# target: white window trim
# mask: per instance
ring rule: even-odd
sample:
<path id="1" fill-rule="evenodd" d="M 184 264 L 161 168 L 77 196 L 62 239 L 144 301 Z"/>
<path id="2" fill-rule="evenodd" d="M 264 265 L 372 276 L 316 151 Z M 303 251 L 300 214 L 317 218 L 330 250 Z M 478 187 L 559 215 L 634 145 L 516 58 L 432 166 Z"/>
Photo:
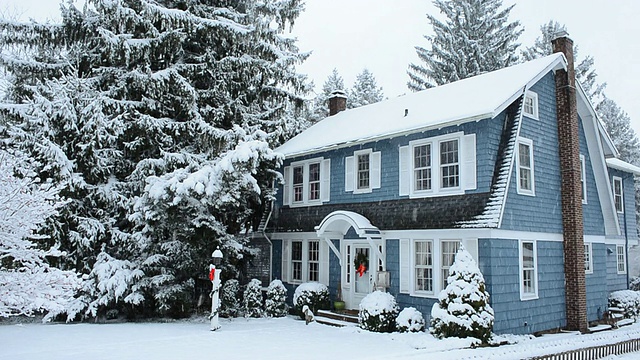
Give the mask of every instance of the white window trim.
<path id="1" fill-rule="evenodd" d="M 586 242 L 584 244 L 585 250 L 585 254 L 588 254 L 588 261 L 589 262 L 585 261 L 585 274 L 591 274 L 594 272 L 593 269 L 593 248 L 592 243 Z"/>
<path id="2" fill-rule="evenodd" d="M 283 281 L 292 284 L 299 284 L 310 281 L 309 278 L 309 242 L 318 242 L 318 282 L 324 282 L 322 278 L 326 278 L 326 274 L 322 274 L 329 270 L 322 267 L 326 265 L 326 258 L 327 254 L 323 254 L 327 248 L 323 246 L 323 240 L 315 238 L 310 238 L 308 239 L 293 239 L 283 240 L 282 263 L 283 270 L 286 266 L 287 270 L 283 271 Z M 300 280 L 294 280 L 293 278 L 292 243 L 295 242 L 302 242 L 302 256 L 301 265 L 302 279 Z M 285 246 L 288 246 L 289 250 L 285 251 Z"/>
<path id="3" fill-rule="evenodd" d="M 525 100 L 524 98 L 525 102 L 527 98 L 531 98 L 533 101 L 533 113 L 529 113 L 525 111 L 525 107 L 523 102 L 523 114 L 528 117 L 535 120 L 539 120 L 538 101 L 538 97 L 537 93 L 531 91 L 527 91 L 525 95 Z"/>
<path id="4" fill-rule="evenodd" d="M 283 191 L 288 192 L 284 197 L 289 199 L 289 204 L 283 204 L 291 207 L 314 206 L 320 205 L 329 200 L 323 199 L 323 194 L 330 191 L 329 187 L 325 189 L 323 188 L 330 185 L 327 180 L 330 178 L 330 174 L 324 174 L 325 170 L 327 170 L 324 163 L 329 160 L 320 157 L 316 158 L 293 162 L 287 166 L 292 170 L 284 172 L 290 177 L 283 180 L 290 185 L 283 187 Z M 320 177 L 319 182 L 320 190 L 319 199 L 309 200 L 309 193 L 310 189 L 309 180 L 309 168 L 310 164 L 318 164 L 320 168 Z M 303 166 L 303 200 L 298 202 L 294 201 L 293 179 L 294 173 L 293 168 Z"/>
<path id="5" fill-rule="evenodd" d="M 616 210 L 616 212 L 621 214 L 624 213 L 624 191 L 622 179 L 621 177 L 613 176 L 612 181 L 612 190 L 613 194 L 614 206 Z M 620 198 L 621 210 L 617 209 L 615 202 L 616 194 L 616 182 L 620 183 Z"/>
<path id="6" fill-rule="evenodd" d="M 409 170 L 410 192 L 409 194 L 410 198 L 419 198 L 433 196 L 442 196 L 464 194 L 463 182 L 465 177 L 462 155 L 463 157 L 463 142 L 464 132 L 456 132 L 458 133 L 449 134 L 423 139 L 416 140 L 409 142 L 409 153 L 410 159 Z M 458 187 L 442 188 L 440 153 L 440 143 L 452 140 L 458 140 Z M 414 148 L 418 146 L 426 145 L 431 144 L 431 190 L 415 190 L 415 171 Z"/>
<path id="7" fill-rule="evenodd" d="M 616 266 L 617 274 L 626 274 L 627 272 L 626 259 L 626 250 L 624 245 L 616 245 Z M 620 271 L 620 266 L 621 264 L 624 269 Z M 622 255 L 622 262 L 620 262 L 620 255 Z M 622 250 L 622 252 L 619 251 Z"/>
<path id="8" fill-rule="evenodd" d="M 536 240 L 519 240 L 519 279 L 520 297 L 521 301 L 534 300 L 539 298 L 538 274 L 537 251 L 537 244 Z M 523 275 L 524 268 L 523 259 L 523 247 L 524 243 L 533 243 L 533 279 L 534 293 L 525 293 L 523 283 L 524 280 Z"/>
<path id="9" fill-rule="evenodd" d="M 535 196 L 535 169 L 534 152 L 533 141 L 529 139 L 525 138 L 519 137 L 516 143 L 516 154 L 515 158 L 516 164 L 516 175 L 517 193 L 521 195 Z M 531 189 L 522 189 L 520 183 L 520 173 L 521 169 L 519 161 L 519 157 L 520 145 L 521 143 L 529 146 L 529 154 L 531 166 L 530 165 L 531 177 Z"/>
<path id="10" fill-rule="evenodd" d="M 353 156 L 345 157 L 345 191 L 357 194 L 371 193 L 375 189 L 379 189 L 381 182 L 381 152 L 374 152 L 373 149 L 365 149 L 363 150 L 354 151 Z M 358 157 L 362 155 L 369 155 L 369 188 L 358 188 Z"/>
<path id="11" fill-rule="evenodd" d="M 452 241 L 457 241 L 461 244 L 463 244 L 463 239 L 441 238 L 416 238 L 410 240 L 410 275 L 409 292 L 411 296 L 429 298 L 437 298 L 439 294 L 446 286 L 442 286 L 443 282 L 442 275 L 443 271 L 442 256 L 443 242 Z M 432 280 L 433 282 L 432 287 L 433 291 L 421 291 L 415 289 L 415 243 L 421 241 L 427 241 L 432 243 Z"/>
<path id="12" fill-rule="evenodd" d="M 586 164 L 586 160 L 585 156 L 581 154 L 580 156 L 581 168 L 581 174 L 582 194 L 582 202 L 583 204 L 587 204 L 587 189 Z"/>

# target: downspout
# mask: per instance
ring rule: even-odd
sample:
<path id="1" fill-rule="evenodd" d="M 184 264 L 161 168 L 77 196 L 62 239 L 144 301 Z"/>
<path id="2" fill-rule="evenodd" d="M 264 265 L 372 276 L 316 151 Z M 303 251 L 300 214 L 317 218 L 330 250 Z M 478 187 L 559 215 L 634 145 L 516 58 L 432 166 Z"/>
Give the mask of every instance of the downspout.
<path id="1" fill-rule="evenodd" d="M 622 203 L 624 209 L 623 216 L 624 232 L 625 240 L 625 257 L 626 275 L 627 289 L 629 289 L 629 274 L 630 270 L 629 265 L 628 247 L 629 243 L 628 235 L 627 222 L 627 210 L 624 202 Z M 629 176 L 623 179 L 622 190 L 624 195 L 624 189 L 626 182 L 629 178 Z M 627 198 L 623 196 L 623 200 L 623 202 Z M 633 175 L 630 176 L 633 178 Z"/>

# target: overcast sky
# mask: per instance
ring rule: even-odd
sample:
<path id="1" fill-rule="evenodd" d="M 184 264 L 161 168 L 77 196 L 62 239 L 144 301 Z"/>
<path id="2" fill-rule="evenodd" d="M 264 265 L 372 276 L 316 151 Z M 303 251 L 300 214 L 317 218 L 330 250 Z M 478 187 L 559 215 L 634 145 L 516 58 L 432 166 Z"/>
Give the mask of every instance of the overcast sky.
<path id="1" fill-rule="evenodd" d="M 430 34 L 432 29 L 427 20 L 425 13 L 438 13 L 430 0 L 307 0 L 305 12 L 297 20 L 292 33 L 298 37 L 300 50 L 313 52 L 308 60 L 299 67 L 300 72 L 308 74 L 318 90 L 335 67 L 344 78 L 346 86 L 350 87 L 358 73 L 367 68 L 373 73 L 386 96 L 393 97 L 409 92 L 406 87 L 407 78 L 406 71 L 409 63 L 418 61 L 414 46 L 429 47 L 423 35 Z M 637 92 L 640 75 L 640 20 L 640 0 L 504 0 L 505 6 L 517 3 L 510 16 L 510 21 L 519 20 L 525 30 L 519 41 L 525 46 L 530 46 L 540 33 L 539 26 L 552 19 L 566 25 L 570 36 L 579 47 L 579 60 L 586 55 L 592 55 L 595 59 L 595 67 L 599 75 L 598 81 L 607 83 L 606 94 L 617 102 L 630 116 L 636 133 L 640 134 L 640 103 Z M 55 0 L 1 0 L 0 10 L 22 14 L 23 18 L 33 17 L 39 20 L 57 17 L 59 1 Z"/>

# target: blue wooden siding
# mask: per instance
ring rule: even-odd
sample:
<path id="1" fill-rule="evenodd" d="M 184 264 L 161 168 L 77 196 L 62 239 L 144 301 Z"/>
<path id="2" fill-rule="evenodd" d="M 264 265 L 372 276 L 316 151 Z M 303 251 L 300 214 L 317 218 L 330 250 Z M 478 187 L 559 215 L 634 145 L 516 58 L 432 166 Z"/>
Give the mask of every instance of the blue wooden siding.
<path id="1" fill-rule="evenodd" d="M 628 288 L 627 283 L 627 274 L 617 274 L 617 264 L 616 245 L 608 244 L 606 246 L 606 283 L 607 293 L 619 290 L 623 290 Z"/>
<path id="2" fill-rule="evenodd" d="M 526 334 L 565 326 L 566 320 L 565 314 L 564 279 L 562 242 L 537 241 L 538 281 L 538 289 L 539 299 L 520 301 L 519 250 L 519 241 L 503 239 L 479 239 L 479 267 L 485 278 L 487 289 L 492 297 L 490 301 L 495 313 L 494 333 Z"/>
<path id="3" fill-rule="evenodd" d="M 635 215 L 635 193 L 633 179 L 634 179 L 633 174 L 624 172 L 616 169 L 608 168 L 611 191 L 613 191 L 613 177 L 615 176 L 621 178 L 623 183 L 623 191 L 624 213 L 617 213 L 619 225 L 621 230 L 621 237 L 624 238 L 625 236 L 631 241 L 638 241 L 636 216 Z M 625 221 L 626 223 L 626 234 L 625 231 Z"/>
<path id="4" fill-rule="evenodd" d="M 540 80 L 530 89 L 538 95 L 539 120 L 524 117 L 521 125 L 520 136 L 533 141 L 535 196 L 521 195 L 517 193 L 517 172 L 514 166 L 510 181 L 507 199 L 505 206 L 502 224 L 502 229 L 555 233 L 562 233 L 562 225 L 561 202 L 559 191 L 561 182 L 558 149 L 558 141 L 556 111 L 555 84 L 553 73 L 551 72 Z"/>
<path id="5" fill-rule="evenodd" d="M 595 321 L 601 319 L 603 313 L 607 308 L 607 301 L 609 293 L 607 289 L 607 257 L 605 244 L 601 243 L 592 243 L 593 269 L 593 274 L 585 274 L 586 285 L 587 307 L 587 313 L 588 321 Z"/>
<path id="6" fill-rule="evenodd" d="M 602 214 L 602 210 L 596 186 L 592 163 L 588 150 L 582 119 L 579 119 L 580 150 L 580 154 L 585 156 L 585 166 L 587 194 L 587 203 L 583 205 L 583 217 L 584 231 L 585 235 L 604 235 L 604 219 Z"/>

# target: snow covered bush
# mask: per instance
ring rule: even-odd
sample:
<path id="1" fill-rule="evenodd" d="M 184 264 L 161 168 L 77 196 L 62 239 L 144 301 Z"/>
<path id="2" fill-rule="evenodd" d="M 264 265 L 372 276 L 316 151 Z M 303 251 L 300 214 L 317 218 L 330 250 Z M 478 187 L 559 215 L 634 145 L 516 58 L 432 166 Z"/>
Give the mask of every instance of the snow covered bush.
<path id="1" fill-rule="evenodd" d="M 329 291 L 326 285 L 316 282 L 308 282 L 299 285 L 294 292 L 293 303 L 295 309 L 302 319 L 304 319 L 304 315 L 302 309 L 304 305 L 308 305 L 312 312 L 316 314 L 318 309 L 329 309 L 330 307 Z"/>
<path id="2" fill-rule="evenodd" d="M 625 318 L 635 318 L 640 316 L 640 292 L 631 290 L 621 290 L 619 291 L 615 291 L 610 294 L 608 299 L 609 307 L 616 307 L 622 309 L 624 314 Z"/>
<path id="3" fill-rule="evenodd" d="M 48 248 L 42 242 L 48 238 L 36 233 L 49 217 L 55 216 L 63 203 L 58 197 L 58 190 L 49 184 L 39 183 L 34 173 L 27 167 L 28 159 L 21 153 L 0 149 L 0 317 L 20 315 L 31 315 L 37 312 L 47 312 L 43 320 L 47 320 L 64 311 L 66 304 L 72 299 L 79 284 L 77 274 L 72 271 L 63 271 L 49 264 L 48 260 L 66 255 L 54 247 Z"/>
<path id="4" fill-rule="evenodd" d="M 394 332 L 396 325 L 396 319 L 399 309 L 395 299 L 391 294 L 380 291 L 376 291 L 369 294 L 363 299 L 359 305 L 359 323 L 361 328 L 369 331 L 378 332 Z"/>
<path id="5" fill-rule="evenodd" d="M 425 329 L 425 321 L 422 313 L 413 307 L 407 307 L 401 311 L 396 319 L 396 326 L 398 331 L 403 332 L 423 332 Z"/>
<path id="6" fill-rule="evenodd" d="M 287 290 L 281 281 L 282 280 L 274 279 L 270 284 L 267 290 L 266 297 L 265 307 L 266 315 L 273 317 L 283 317 L 287 315 L 288 311 L 288 307 L 286 301 Z"/>
<path id="7" fill-rule="evenodd" d="M 240 299 L 238 299 L 239 290 L 240 288 L 238 280 L 234 279 L 228 279 L 221 288 L 220 299 L 221 302 L 219 316 L 224 317 L 238 317 L 240 310 Z"/>
<path id="8" fill-rule="evenodd" d="M 494 313 L 489 304 L 489 295 L 485 288 L 485 281 L 476 263 L 466 249 L 462 245 L 456 255 L 454 263 L 450 268 L 450 274 L 447 280 L 448 284 L 446 288 L 440 292 L 438 302 L 433 305 L 431 315 L 431 331 L 437 338 L 452 337 L 473 337 L 481 340 L 485 343 L 490 340 L 494 321 Z"/>
<path id="9" fill-rule="evenodd" d="M 248 283 L 244 293 L 244 317 L 250 317 L 259 318 L 263 316 L 264 312 L 262 306 L 261 281 L 257 279 L 253 279 Z"/>
<path id="10" fill-rule="evenodd" d="M 629 289 L 635 291 L 640 291 L 640 277 L 632 277 L 630 280 L 629 285 Z"/>

